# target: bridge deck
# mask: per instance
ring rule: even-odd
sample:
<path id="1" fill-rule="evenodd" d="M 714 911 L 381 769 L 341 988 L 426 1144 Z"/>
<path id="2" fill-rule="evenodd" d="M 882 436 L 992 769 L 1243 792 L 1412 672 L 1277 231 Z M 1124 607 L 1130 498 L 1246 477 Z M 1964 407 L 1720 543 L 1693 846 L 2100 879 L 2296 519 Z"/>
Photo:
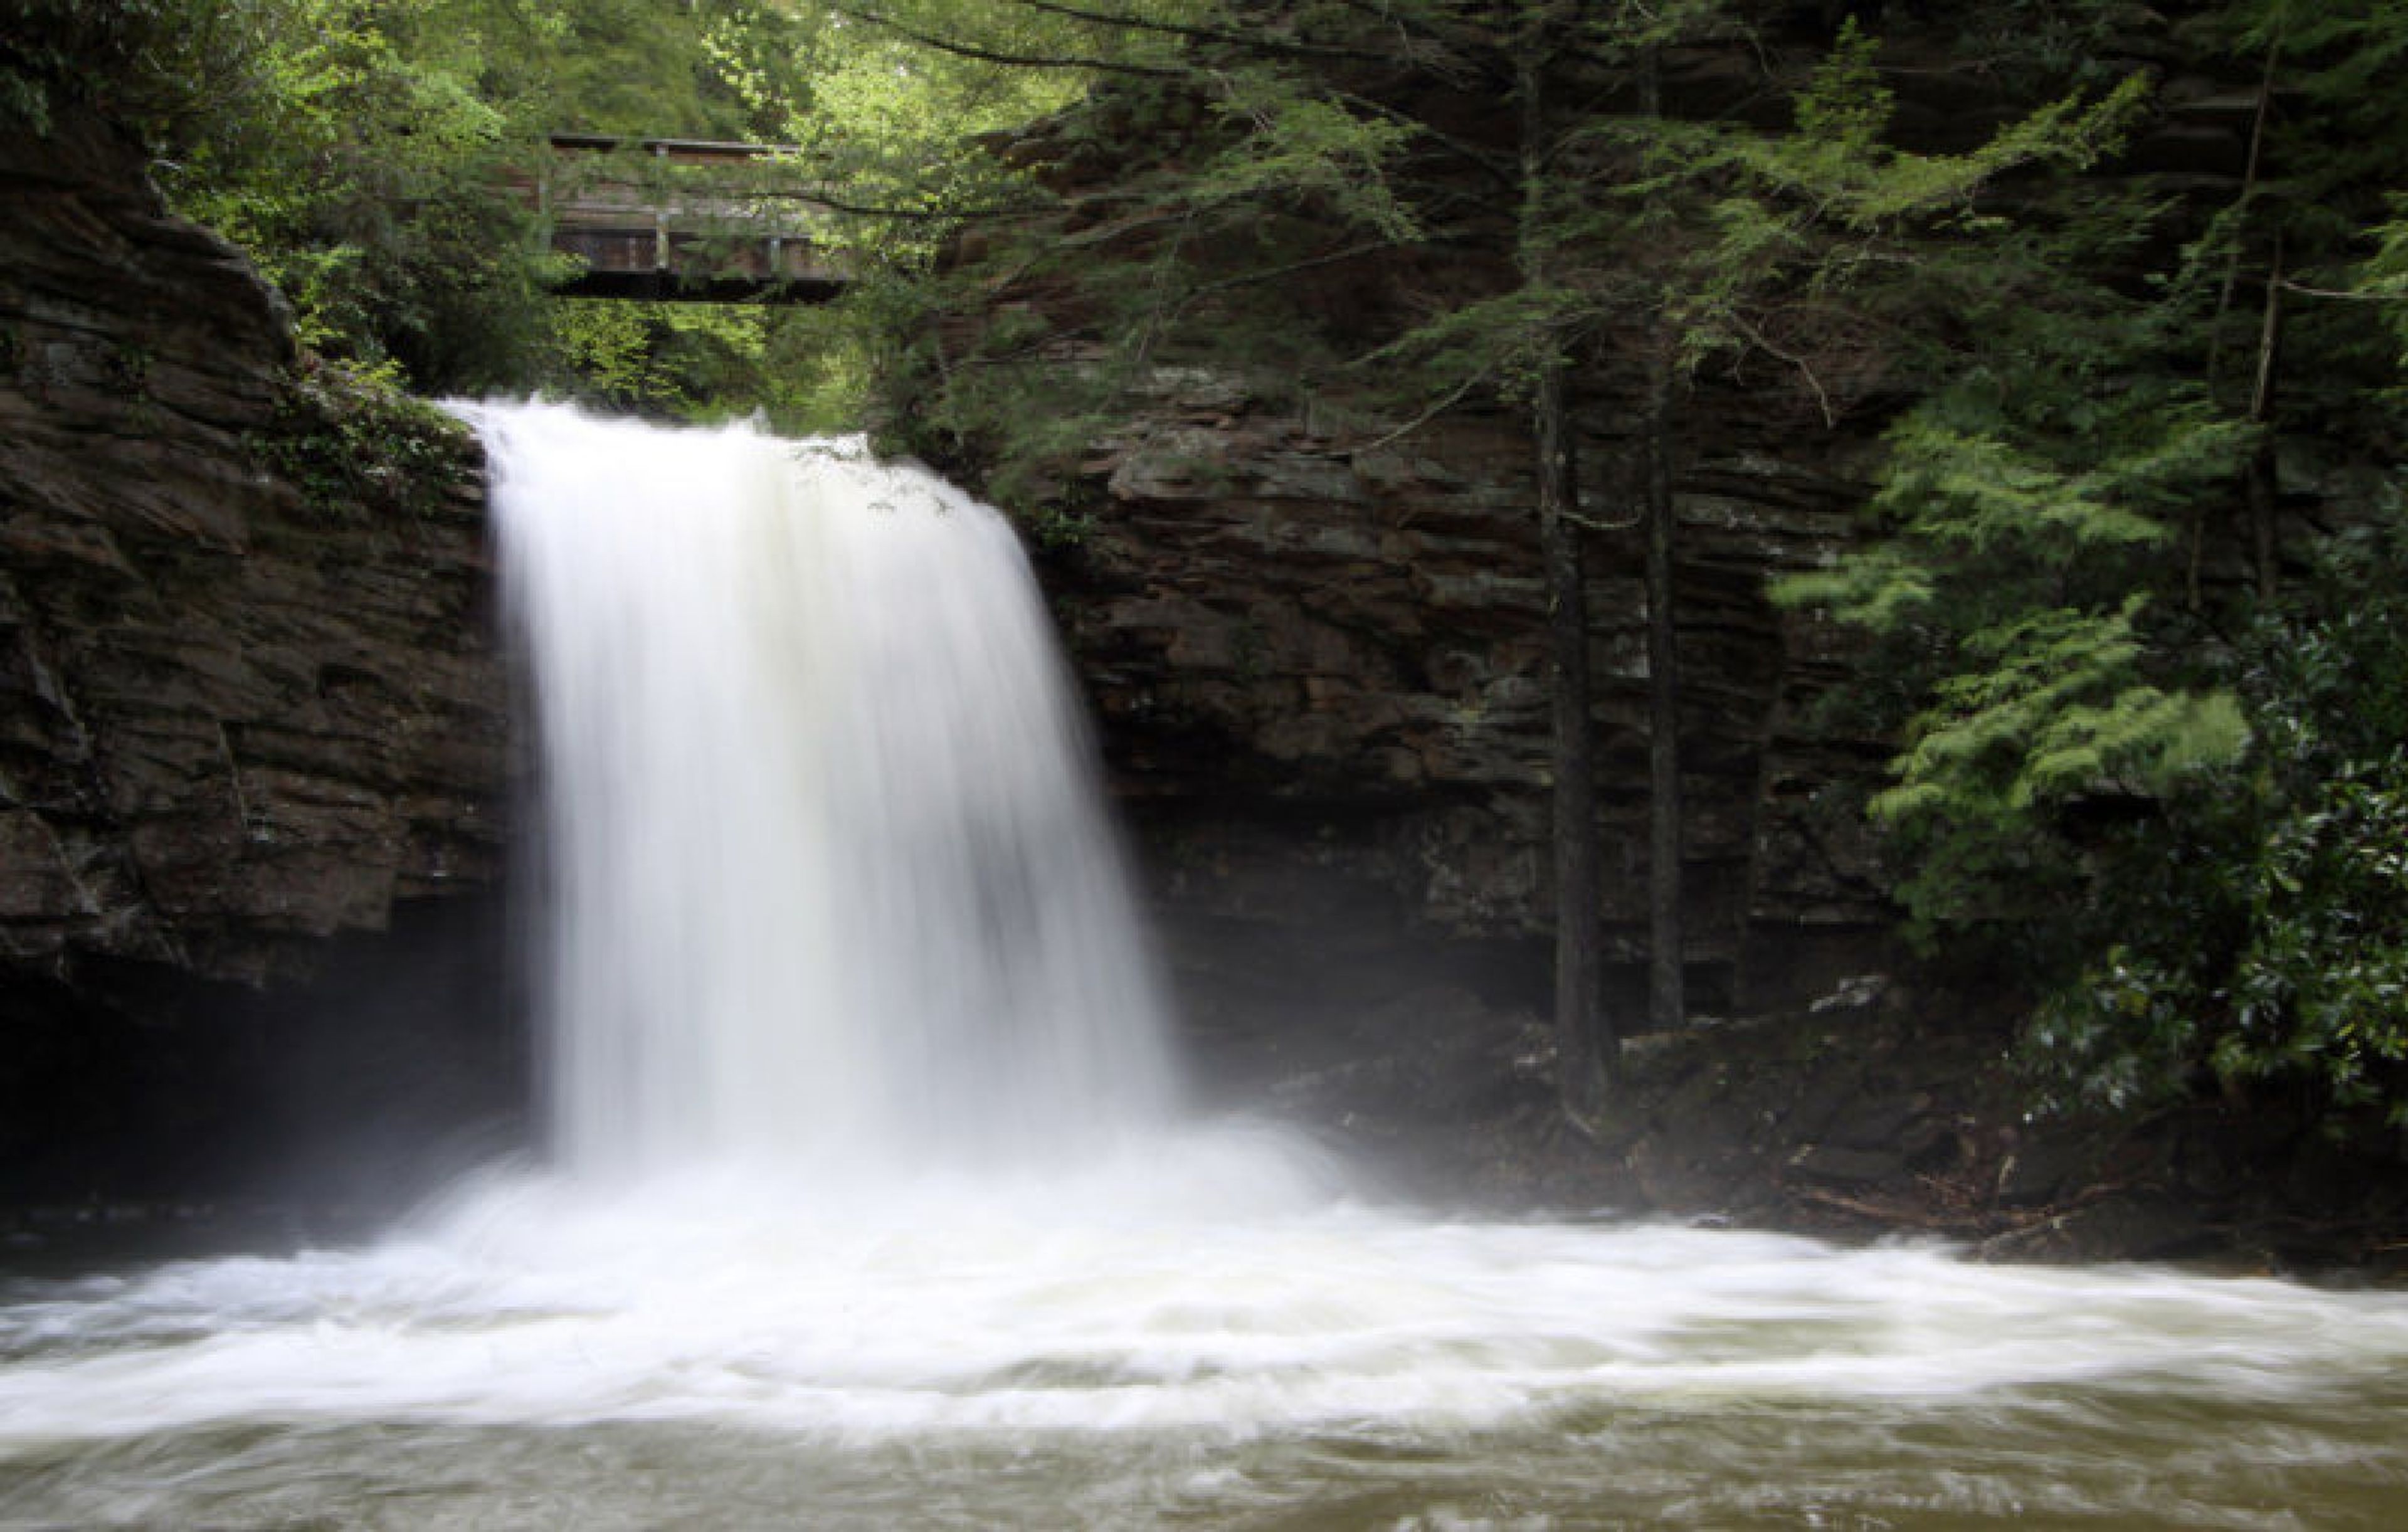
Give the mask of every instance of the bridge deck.
<path id="1" fill-rule="evenodd" d="M 684 172 L 691 168 L 735 168 L 795 151 L 775 146 L 676 139 L 633 139 L 585 134 L 554 134 L 546 163 L 534 174 L 516 179 L 520 192 L 545 224 L 552 249 L 580 261 L 580 270 L 556 289 L 570 295 L 655 300 L 825 302 L 842 293 L 849 280 L 843 263 L 824 251 L 817 237 L 826 220 L 796 200 L 776 205 Z"/>

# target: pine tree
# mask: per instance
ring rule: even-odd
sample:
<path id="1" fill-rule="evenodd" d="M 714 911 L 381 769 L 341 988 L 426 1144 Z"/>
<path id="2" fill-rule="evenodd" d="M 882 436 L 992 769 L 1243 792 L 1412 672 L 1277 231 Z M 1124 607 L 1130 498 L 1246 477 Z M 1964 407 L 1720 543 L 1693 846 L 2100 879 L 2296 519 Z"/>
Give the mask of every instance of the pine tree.
<path id="1" fill-rule="evenodd" d="M 1393 0 L 1377 7 L 1268 3 L 1188 7 L 1174 24 L 1136 9 L 1074 8 L 1082 20 L 1182 47 L 1113 66 L 1107 90 L 1064 118 L 1054 144 L 1025 150 L 1056 184 L 1076 179 L 1082 133 L 1112 122 L 1120 161 L 1106 193 L 1016 231 L 980 231 L 983 257 L 959 274 L 992 308 L 997 271 L 1026 294 L 1075 281 L 1078 303 L 987 324 L 973 351 L 946 351 L 929 419 L 975 451 L 1004 458 L 1006 491 L 1064 483 L 1061 468 L 1150 366 L 1176 355 L 1336 379 L 1347 369 L 1310 339 L 1325 327 L 1279 308 L 1280 276 L 1392 253 L 1460 259 L 1496 251 L 1507 279 L 1432 314 L 1394 313 L 1365 353 L 1404 384 L 1393 437 L 1467 398 L 1507 403 L 1528 422 L 1534 465 L 1534 532 L 1546 573 L 1555 675 L 1556 1025 L 1565 1107 L 1576 1122 L 1595 1117 L 1616 1049 L 1598 1024 L 1594 794 L 1580 559 L 1583 541 L 1613 520 L 1584 507 L 1573 448 L 1583 377 L 1635 379 L 1641 421 L 1629 470 L 1648 577 L 1651 744 L 1651 1015 L 1659 1027 L 1683 1021 L 1673 465 L 1684 402 L 1707 361 L 1738 351 L 1774 356 L 1829 416 L 1847 408 L 1845 386 L 1827 377 L 1826 352 L 1861 343 L 1850 328 L 1878 306 L 1899 251 L 1963 221 L 1982 186 L 2017 165 L 2091 153 L 2129 102 L 2058 103 L 1958 157 L 1911 156 L 1881 141 L 1888 112 L 1870 40 L 1848 29 L 1823 66 L 1762 82 L 1797 99 L 1787 132 L 1739 120 L 1734 98 L 1666 105 L 1658 85 L 1663 57 L 1676 49 L 1757 57 L 1746 6 L 1717 0 L 1657 7 Z M 1153 134 L 1152 162 L 1130 165 L 1128 127 Z M 992 56 L 1008 50 L 954 34 L 951 45 Z"/>
<path id="2" fill-rule="evenodd" d="M 1899 890 L 1926 937 L 2002 952 L 2044 996 L 2029 1036 L 2057 1099 L 2126 1107 L 2186 1091 L 2199 1079 L 2309 1081 L 2338 1105 L 2402 1089 L 2408 1015 L 2396 989 L 2408 882 L 2382 851 L 2401 789 L 2395 728 L 2403 656 L 2380 639 L 2399 570 L 2398 505 L 2360 504 L 2337 539 L 2288 523 L 2277 464 L 2286 448 L 2384 453 L 2397 427 L 2372 408 L 2402 360 L 2375 324 L 2396 290 L 2386 222 L 2408 160 L 2408 110 L 2378 79 L 2408 53 L 2408 16 L 2382 4 L 2243 0 L 2195 11 L 2180 26 L 2190 55 L 2249 85 L 2246 145 L 2226 189 L 2140 184 L 2023 197 L 2023 218 L 1940 267 L 1962 336 L 1949 376 L 1895 425 L 1871 546 L 1832 571 L 1789 584 L 1788 599 L 1827 606 L 1878 637 L 1876 686 L 1910 702 L 1893 786 L 1873 801 L 1911 868 Z"/>

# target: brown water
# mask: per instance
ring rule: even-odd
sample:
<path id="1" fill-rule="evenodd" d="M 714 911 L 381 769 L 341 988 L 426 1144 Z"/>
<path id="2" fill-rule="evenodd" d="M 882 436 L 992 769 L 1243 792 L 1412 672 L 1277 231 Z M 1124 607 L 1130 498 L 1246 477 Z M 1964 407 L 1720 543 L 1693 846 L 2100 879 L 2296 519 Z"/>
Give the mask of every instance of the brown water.
<path id="1" fill-rule="evenodd" d="M 570 1427 L 304 1425 L 194 1430 L 34 1452 L 0 1465 L 0 1525 L 373 1528 L 1128 1527 L 1155 1525 L 1271 1529 L 1637 1526 L 1855 1528 L 2067 1527 L 2396 1528 L 2408 1500 L 2399 1389 L 2265 1403 L 2128 1386 L 2015 1392 L 1960 1407 L 1744 1401 L 1594 1409 L 1479 1430 L 1358 1425 L 1268 1435 L 1197 1429 L 948 1433 L 910 1439 L 848 1441 L 827 1433 L 619 1423 Z"/>

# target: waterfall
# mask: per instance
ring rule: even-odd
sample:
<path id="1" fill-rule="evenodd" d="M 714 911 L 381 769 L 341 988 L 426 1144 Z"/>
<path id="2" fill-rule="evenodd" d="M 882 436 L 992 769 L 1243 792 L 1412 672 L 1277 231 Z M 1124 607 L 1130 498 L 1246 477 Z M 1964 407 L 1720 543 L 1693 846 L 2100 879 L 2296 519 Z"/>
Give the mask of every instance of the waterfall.
<path id="1" fill-rule="evenodd" d="M 1025 556 L 1004 518 L 921 469 L 876 465 L 856 440 L 782 441 L 744 423 L 707 432 L 599 420 L 558 405 L 469 407 L 490 451 L 505 598 L 528 657 L 539 764 L 542 925 L 538 960 L 546 1107 L 554 1154 L 573 1178 L 613 1181 L 724 1164 L 859 1182 L 913 1170 L 1061 1162 L 1160 1121 L 1173 1100 L 1163 1001 L 1101 801 L 1091 743 Z"/>
<path id="2" fill-rule="evenodd" d="M 551 406 L 469 407 L 491 448 L 507 594 L 529 658 L 540 761 L 552 1167 L 495 1165 L 366 1247 L 182 1261 L 54 1281 L 0 1278 L 0 1525 L 341 1525 L 1017 1526 L 2000 1525 L 2393 1525 L 2408 1470 L 2408 1300 L 2138 1267 L 2026 1270 L 1964 1263 L 1944 1251 L 1597 1219 L 1493 1222 L 1365 1204 L 1347 1178 L 1276 1131 L 1179 1113 L 1155 985 L 1096 797 L 1090 752 L 1021 554 L 1000 519 L 921 473 L 875 467 L 850 445 L 605 423 Z"/>

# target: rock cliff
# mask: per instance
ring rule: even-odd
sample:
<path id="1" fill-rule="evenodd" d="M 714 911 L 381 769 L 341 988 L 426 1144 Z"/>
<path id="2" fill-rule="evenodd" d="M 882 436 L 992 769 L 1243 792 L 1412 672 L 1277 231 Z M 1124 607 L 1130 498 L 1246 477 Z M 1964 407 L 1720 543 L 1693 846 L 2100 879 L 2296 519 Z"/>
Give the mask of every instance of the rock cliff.
<path id="1" fill-rule="evenodd" d="M 1160 848 L 1169 894 L 1243 917 L 1264 852 L 1348 870 L 1391 895 L 1409 938 L 1526 939 L 1546 924 L 1548 672 L 1526 439 L 1505 419 L 1446 422 L 1397 447 L 1352 452 L 1292 411 L 1262 407 L 1209 377 L 1171 377 L 1148 412 L 1091 459 L 1093 520 L 1077 544 L 1048 560 L 1066 630 L 1100 715 L 1118 779 Z M 1758 416 L 1717 419 L 1683 463 L 1678 584 L 1692 983 L 1707 1009 L 1809 998 L 1872 957 L 1887 921 L 1861 819 L 1842 796 L 1885 757 L 1885 746 L 1824 725 L 1814 706 L 1847 663 L 1841 635 L 1766 601 L 1768 576 L 1811 566 L 1848 537 L 1858 491 L 1847 465 L 1863 444 Z M 1645 620 L 1636 533 L 1594 532 L 1589 551 L 1607 925 L 1624 961 L 1636 967 L 1645 922 Z M 1623 460 L 1608 423 L 1591 423 L 1590 463 Z M 1591 504 L 1611 519 L 1614 487 L 1594 484 Z"/>
<path id="2" fill-rule="evenodd" d="M 304 938 L 386 924 L 395 901 L 491 881 L 498 866 L 508 702 L 492 637 L 481 501 L 465 453 L 422 424 L 416 472 L 357 470 L 330 457 L 356 406 L 293 376 L 295 357 L 275 297 L 229 246 L 166 213 L 145 183 L 140 157 L 95 122 L 66 119 L 50 138 L 0 137 L 0 962 L 61 973 L 92 955 L 152 960 L 211 977 L 262 979 Z"/>
<path id="3" fill-rule="evenodd" d="M 228 245 L 165 211 L 136 149 L 97 122 L 64 112 L 47 137 L 0 131 L 0 1188 L 44 1176 L 36 1161 L 95 1163 L 79 1134 L 122 1141 L 177 1118 L 206 1141 L 202 1120 L 258 1105 L 235 1054 L 271 1044 L 257 990 L 324 962 L 330 934 L 382 931 L 415 900 L 488 886 L 502 869 L 509 708 L 489 612 L 490 569 L 468 440 L 419 408 L 357 397 L 295 358 L 279 301 Z"/>

